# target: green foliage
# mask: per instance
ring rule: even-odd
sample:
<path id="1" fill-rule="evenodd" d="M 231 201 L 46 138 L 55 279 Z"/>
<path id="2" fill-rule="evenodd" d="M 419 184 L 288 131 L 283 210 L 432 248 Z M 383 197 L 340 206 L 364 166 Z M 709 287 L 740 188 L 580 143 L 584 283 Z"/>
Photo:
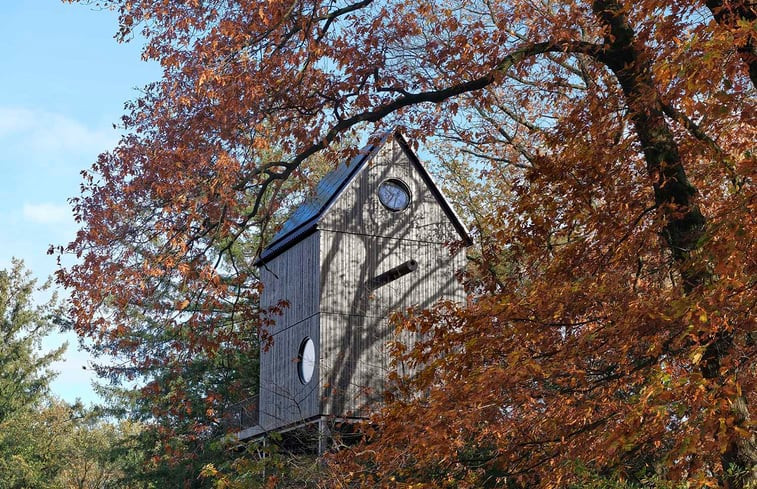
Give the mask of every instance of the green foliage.
<path id="1" fill-rule="evenodd" d="M 666 479 L 662 476 L 651 471 L 644 471 L 639 473 L 632 479 L 625 477 L 621 477 L 616 474 L 602 475 L 592 471 L 582 464 L 576 464 L 576 473 L 578 477 L 578 482 L 569 486 L 572 489 L 685 489 L 691 486 L 684 482 L 673 482 Z"/>
<path id="2" fill-rule="evenodd" d="M 140 489 L 150 487 L 144 482 L 131 477 L 132 470 L 142 461 L 142 452 L 134 442 L 134 438 L 143 428 L 137 424 L 127 421 L 116 424 L 102 419 L 97 411 L 89 411 L 70 418 L 68 422 L 68 431 L 62 445 L 65 451 L 57 481 L 63 487 L 96 489 L 106 488 Z"/>
<path id="3" fill-rule="evenodd" d="M 134 489 L 148 487 L 125 480 L 127 469 L 142 457 L 129 442 L 140 430 L 140 426 L 130 423 L 114 424 L 104 419 L 99 410 L 88 410 L 77 404 L 72 405 L 49 396 L 49 384 L 55 374 L 49 366 L 64 353 L 65 345 L 46 353 L 40 352 L 42 339 L 56 329 L 56 321 L 62 314 L 55 295 L 40 305 L 35 304 L 35 293 L 46 294 L 49 282 L 39 288 L 20 260 L 13 260 L 11 269 L 0 271 L 0 489 L 98 489 L 113 488 Z"/>
<path id="4" fill-rule="evenodd" d="M 237 450 L 234 456 L 218 464 L 208 464 L 201 470 L 201 476 L 212 483 L 214 489 L 247 489 L 276 487 L 277 488 L 309 488 L 321 487 L 318 482 L 324 480 L 323 466 L 315 455 L 295 455 L 282 450 L 280 434 L 273 432 L 263 441 L 255 441 L 247 443 L 242 450 Z"/>
<path id="5" fill-rule="evenodd" d="M 131 423 L 115 424 L 102 419 L 97 410 L 88 410 L 77 404 L 71 405 L 59 400 L 51 399 L 34 408 L 29 408 L 17 413 L 0 425 L 0 486 L 4 489 L 102 489 L 106 488 L 139 489 L 150 487 L 129 477 L 129 472 L 142 457 L 131 442 L 133 435 L 139 432 L 140 427 Z"/>
<path id="6" fill-rule="evenodd" d="M 14 259 L 10 270 L 0 270 L 0 487 L 6 488 L 39 487 L 49 487 L 59 468 L 50 464 L 50 460 L 59 459 L 56 426 L 48 411 L 38 412 L 48 392 L 50 379 L 54 376 L 49 368 L 51 363 L 60 358 L 66 346 L 47 353 L 39 353 L 42 339 L 55 328 L 53 321 L 59 312 L 55 295 L 46 303 L 34 305 L 34 292 L 45 293 L 49 284 L 37 289 L 36 282 L 25 268 L 22 261 Z"/>
<path id="7" fill-rule="evenodd" d="M 61 314 L 55 293 L 50 300 L 40 305 L 33 305 L 34 290 L 44 293 L 49 289 L 49 282 L 37 289 L 36 282 L 25 268 L 21 260 L 13 259 L 11 270 L 0 270 L 0 424 L 17 412 L 32 405 L 46 395 L 53 374 L 49 369 L 50 364 L 60 358 L 65 349 L 65 345 L 48 353 L 39 353 L 42 339 L 55 328 L 54 320 Z"/>

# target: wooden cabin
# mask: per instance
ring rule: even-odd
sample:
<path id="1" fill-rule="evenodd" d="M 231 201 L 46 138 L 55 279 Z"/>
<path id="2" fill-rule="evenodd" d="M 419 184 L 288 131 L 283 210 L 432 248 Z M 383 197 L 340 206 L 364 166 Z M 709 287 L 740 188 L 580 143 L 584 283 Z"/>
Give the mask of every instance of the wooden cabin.
<path id="1" fill-rule="evenodd" d="M 367 416 L 381 399 L 390 365 L 387 342 L 393 338 L 387 315 L 415 304 L 426 308 L 442 298 L 464 301 L 464 292 L 454 273 L 465 266 L 464 252 L 452 256 L 448 243 L 463 241 L 467 246 L 472 242 L 466 229 L 402 135 L 392 131 L 321 179 L 313 196 L 294 212 L 257 261 L 264 287 L 260 305 L 264 309 L 284 301 L 288 303 L 269 330 L 274 340 L 269 349 L 260 352 L 260 390 L 258 402 L 258 425 L 240 434 L 243 439 L 273 430 L 283 430 L 326 419 L 348 420 Z"/>

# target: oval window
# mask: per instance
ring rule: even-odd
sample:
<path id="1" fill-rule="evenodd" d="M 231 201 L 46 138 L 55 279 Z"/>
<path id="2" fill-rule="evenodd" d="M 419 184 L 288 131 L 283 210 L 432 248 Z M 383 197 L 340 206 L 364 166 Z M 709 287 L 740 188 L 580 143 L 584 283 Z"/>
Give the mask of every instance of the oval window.
<path id="1" fill-rule="evenodd" d="M 302 342 L 299 349 L 298 358 L 298 373 L 300 380 L 303 384 L 308 383 L 311 379 L 313 375 L 316 361 L 315 350 L 315 345 L 311 338 L 307 337 Z"/>

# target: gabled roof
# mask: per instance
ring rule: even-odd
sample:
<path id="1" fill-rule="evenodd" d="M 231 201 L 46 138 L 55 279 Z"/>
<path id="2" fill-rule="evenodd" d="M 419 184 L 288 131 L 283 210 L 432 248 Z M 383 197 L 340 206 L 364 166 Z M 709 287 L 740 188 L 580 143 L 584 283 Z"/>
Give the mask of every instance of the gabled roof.
<path id="1" fill-rule="evenodd" d="M 421 163 L 402 135 L 397 130 L 384 132 L 376 143 L 367 145 L 351 160 L 340 163 L 337 168 L 326 174 L 317 185 L 314 194 L 298 207 L 275 235 L 268 247 L 264 249 L 256 263 L 258 265 L 273 258 L 313 232 L 324 214 L 339 197 L 351 182 L 380 150 L 392 136 L 396 139 L 408 156 L 466 244 L 470 245 L 472 241 L 466 228 Z"/>

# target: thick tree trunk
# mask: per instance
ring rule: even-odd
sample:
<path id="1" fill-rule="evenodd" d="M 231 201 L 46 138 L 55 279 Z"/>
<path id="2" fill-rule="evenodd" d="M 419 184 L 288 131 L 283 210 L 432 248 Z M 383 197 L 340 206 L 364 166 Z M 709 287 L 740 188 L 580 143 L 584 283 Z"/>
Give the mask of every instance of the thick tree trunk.
<path id="1" fill-rule="evenodd" d="M 607 28 L 605 43 L 606 48 L 600 56 L 600 60 L 614 72 L 623 90 L 633 123 L 644 152 L 648 174 L 652 180 L 656 205 L 664 212 L 667 222 L 663 234 L 672 253 L 680 268 L 684 287 L 688 292 L 701 285 L 706 277 L 705 273 L 692 267 L 689 259 L 692 251 L 697 248 L 704 233 L 705 219 L 693 200 L 696 192 L 688 180 L 678 150 L 678 146 L 666 121 L 649 63 L 635 44 L 635 33 L 626 20 L 621 6 L 616 0 L 596 0 L 593 4 L 594 12 Z"/>
<path id="2" fill-rule="evenodd" d="M 635 33 L 625 17 L 623 8 L 617 0 L 595 0 L 592 5 L 594 13 L 606 29 L 604 50 L 599 58 L 616 76 L 623 91 L 634 127 L 643 149 L 648 173 L 653 185 L 655 202 L 667 218 L 663 235 L 680 271 L 685 292 L 690 293 L 707 282 L 710 276 L 703 264 L 691 259 L 701 242 L 705 232 L 705 219 L 694 201 L 696 191 L 687 178 L 673 134 L 665 119 L 662 105 L 650 66 L 643 49 L 636 44 Z M 752 488 L 757 481 L 757 453 L 752 439 L 730 443 L 721 460 L 724 471 L 732 471 L 736 476 L 725 476 L 724 481 L 732 489 Z M 720 375 L 721 361 L 731 348 L 732 337 L 727 332 L 710 339 L 702 361 L 702 373 L 705 378 L 714 379 Z M 743 428 L 749 429 L 749 409 L 744 397 L 731 400 L 737 420 Z"/>
<path id="3" fill-rule="evenodd" d="M 706 0 L 706 5 L 712 13 L 716 22 L 724 28 L 732 31 L 738 28 L 739 21 L 754 23 L 757 18 L 757 4 L 752 0 Z M 757 34 L 753 28 L 746 34 L 746 38 L 741 43 L 737 45 L 737 50 L 743 61 L 747 65 L 750 78 L 752 82 L 753 86 L 757 87 Z"/>

